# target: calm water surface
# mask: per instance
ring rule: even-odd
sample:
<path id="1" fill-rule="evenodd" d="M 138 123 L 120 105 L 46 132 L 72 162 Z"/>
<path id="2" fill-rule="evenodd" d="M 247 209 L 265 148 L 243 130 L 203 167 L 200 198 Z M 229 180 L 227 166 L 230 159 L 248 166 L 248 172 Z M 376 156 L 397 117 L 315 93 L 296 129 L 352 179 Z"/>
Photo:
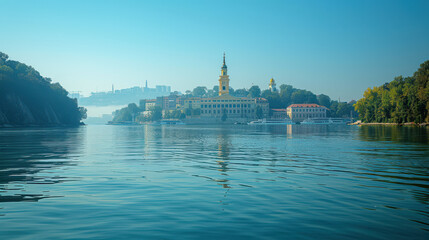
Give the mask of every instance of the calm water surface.
<path id="1" fill-rule="evenodd" d="M 315 239 L 429 239 L 429 130 L 422 128 L 334 126 L 143 126 L 89 126 L 65 129 L 0 129 L 0 238 L 5 239 L 128 239 L 132 238 L 191 239 Z"/>

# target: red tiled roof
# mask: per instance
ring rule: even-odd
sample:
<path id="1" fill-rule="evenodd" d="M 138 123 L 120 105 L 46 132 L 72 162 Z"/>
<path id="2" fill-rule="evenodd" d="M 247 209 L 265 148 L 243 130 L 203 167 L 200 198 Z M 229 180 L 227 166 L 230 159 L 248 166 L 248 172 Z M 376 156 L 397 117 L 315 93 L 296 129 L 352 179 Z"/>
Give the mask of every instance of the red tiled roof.
<path id="1" fill-rule="evenodd" d="M 290 104 L 292 105 L 288 106 L 288 108 L 295 107 L 315 107 L 313 108 L 317 107 L 321 107 L 326 108 L 326 107 L 318 105 L 319 104 Z"/>
<path id="2" fill-rule="evenodd" d="M 267 99 L 260 97 L 259 97 L 255 99 L 258 99 L 256 100 L 265 101 L 269 101 Z"/>
<path id="3" fill-rule="evenodd" d="M 272 109 L 272 111 L 282 112 L 286 112 L 288 110 L 286 109 Z"/>

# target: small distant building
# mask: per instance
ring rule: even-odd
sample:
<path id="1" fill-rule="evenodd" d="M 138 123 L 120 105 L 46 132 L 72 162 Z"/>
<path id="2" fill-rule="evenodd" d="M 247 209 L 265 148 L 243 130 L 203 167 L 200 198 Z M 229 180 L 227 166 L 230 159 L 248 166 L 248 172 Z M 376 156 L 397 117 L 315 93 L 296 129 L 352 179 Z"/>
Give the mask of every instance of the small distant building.
<path id="1" fill-rule="evenodd" d="M 272 78 L 271 79 L 269 85 L 269 90 L 272 92 L 277 92 L 275 80 Z"/>
<path id="2" fill-rule="evenodd" d="M 257 106 L 261 107 L 263 113 L 263 117 L 266 118 L 269 116 L 269 111 L 270 109 L 268 100 L 264 98 L 260 97 L 259 98 L 255 98 L 254 100 L 256 104 L 256 108 Z"/>
<path id="3" fill-rule="evenodd" d="M 300 122 L 307 119 L 312 118 L 326 118 L 326 112 L 327 108 L 323 106 L 321 106 L 317 104 L 293 104 L 287 107 L 287 114 L 292 121 L 295 122 Z"/>
<path id="4" fill-rule="evenodd" d="M 223 114 L 227 114 L 229 118 L 235 118 L 256 119 L 256 111 L 258 106 L 261 107 L 263 116 L 264 117 L 268 116 L 269 108 L 269 104 L 267 100 L 263 98 L 257 98 L 253 99 L 249 98 L 239 98 L 224 94 L 216 98 L 196 99 L 185 100 L 185 108 L 190 106 L 192 103 L 192 107 L 201 109 L 201 116 L 208 118 L 220 118 Z"/>
<path id="5" fill-rule="evenodd" d="M 156 105 L 160 107 L 162 109 L 166 111 L 176 110 L 177 108 L 177 103 L 179 96 L 171 94 L 170 96 L 157 97 L 156 101 Z"/>
<path id="6" fill-rule="evenodd" d="M 145 100 L 145 107 L 146 111 L 148 111 L 155 108 L 156 104 L 156 99 L 147 99 L 149 100 Z"/>
<path id="7" fill-rule="evenodd" d="M 283 119 L 289 118 L 287 114 L 287 109 L 271 109 L 271 119 L 282 120 L 280 119 L 284 120 Z"/>

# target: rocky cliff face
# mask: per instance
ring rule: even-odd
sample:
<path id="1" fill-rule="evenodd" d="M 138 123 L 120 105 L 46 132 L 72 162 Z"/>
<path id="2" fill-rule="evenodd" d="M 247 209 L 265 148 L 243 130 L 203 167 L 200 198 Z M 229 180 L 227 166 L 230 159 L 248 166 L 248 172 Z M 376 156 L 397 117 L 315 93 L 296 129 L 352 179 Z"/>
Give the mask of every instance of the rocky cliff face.
<path id="1" fill-rule="evenodd" d="M 29 106 L 21 97 L 14 94 L 8 94 L 0 97 L 1 102 L 0 109 L 0 126 L 47 126 L 70 125 L 77 125 L 76 123 L 72 123 L 68 121 L 60 121 L 61 117 L 57 114 L 52 105 L 48 103 L 41 108 L 36 108 Z M 6 108 L 1 106 L 8 106 Z"/>
<path id="2" fill-rule="evenodd" d="M 68 97 L 68 92 L 58 83 L 52 83 L 52 79 L 43 77 L 32 67 L 13 60 L 8 60 L 7 54 L 0 52 L 0 127 L 5 126 L 56 126 L 60 125 L 75 126 L 80 124 L 80 120 L 86 116 L 86 109 L 78 107 L 76 100 Z"/>

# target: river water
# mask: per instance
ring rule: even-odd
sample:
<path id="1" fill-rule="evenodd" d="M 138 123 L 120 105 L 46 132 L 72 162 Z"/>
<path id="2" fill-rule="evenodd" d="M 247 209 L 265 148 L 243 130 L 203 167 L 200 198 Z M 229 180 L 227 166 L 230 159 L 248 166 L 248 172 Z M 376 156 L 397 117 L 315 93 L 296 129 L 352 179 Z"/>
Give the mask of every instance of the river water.
<path id="1" fill-rule="evenodd" d="M 0 239 L 236 239 L 429 239 L 429 129 L 412 127 L 354 126 L 187 126 L 123 126 L 89 125 L 77 128 L 31 129 L 0 129 Z"/>

